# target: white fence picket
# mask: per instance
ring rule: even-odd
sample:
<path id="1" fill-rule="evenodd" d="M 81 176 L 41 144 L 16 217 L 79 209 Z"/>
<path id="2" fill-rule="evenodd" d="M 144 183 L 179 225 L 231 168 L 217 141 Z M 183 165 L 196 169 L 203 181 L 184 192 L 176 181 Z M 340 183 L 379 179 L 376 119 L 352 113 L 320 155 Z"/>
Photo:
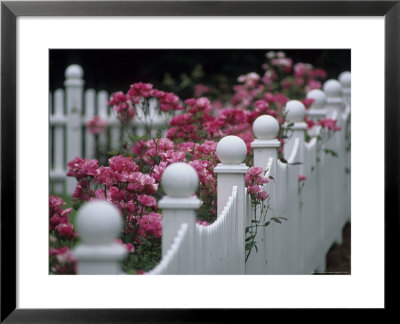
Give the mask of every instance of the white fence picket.
<path id="1" fill-rule="evenodd" d="M 91 89 L 88 89 L 85 93 L 85 124 L 95 117 L 95 105 L 96 95 L 95 90 Z M 95 157 L 95 150 L 96 140 L 95 135 L 90 132 L 88 128 L 89 127 L 85 127 L 85 147 L 84 152 L 85 150 L 85 156 L 89 159 L 91 159 Z"/>

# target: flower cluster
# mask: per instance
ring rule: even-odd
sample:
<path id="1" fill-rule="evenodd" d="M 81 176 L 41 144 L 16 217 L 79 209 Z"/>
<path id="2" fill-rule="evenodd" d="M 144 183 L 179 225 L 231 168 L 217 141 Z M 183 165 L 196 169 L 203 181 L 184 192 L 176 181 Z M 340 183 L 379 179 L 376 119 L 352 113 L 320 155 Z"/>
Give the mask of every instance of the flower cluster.
<path id="1" fill-rule="evenodd" d="M 139 166 L 134 162 L 132 157 L 126 157 L 119 155 L 109 159 L 108 166 L 99 166 L 97 160 L 89 160 L 77 158 L 68 163 L 69 171 L 67 175 L 75 177 L 78 181 L 75 191 L 72 196 L 75 200 L 82 201 L 97 199 L 104 199 L 112 203 L 119 208 L 124 216 L 125 227 L 124 232 L 132 235 L 132 244 L 135 244 L 138 235 L 145 238 L 147 234 L 146 227 L 137 225 L 142 218 L 151 219 L 151 223 L 157 223 L 148 231 L 153 235 L 160 237 L 160 230 L 155 230 L 154 227 L 160 228 L 161 217 L 155 218 L 151 212 L 157 210 L 155 194 L 158 188 L 158 184 L 150 174 L 146 174 L 139 171 Z M 126 244 L 130 242 L 123 242 Z"/>
<path id="2" fill-rule="evenodd" d="M 50 243 L 50 272 L 56 274 L 71 274 L 76 273 L 76 261 L 72 256 L 68 248 L 74 245 L 77 234 L 74 230 L 74 226 L 69 222 L 69 215 L 72 211 L 72 208 L 63 209 L 63 206 L 67 204 L 59 197 L 51 195 L 49 199 L 49 221 Z"/>
<path id="3" fill-rule="evenodd" d="M 336 125 L 337 121 L 337 120 L 326 118 L 319 120 L 318 125 L 319 125 L 323 128 L 328 130 L 329 131 L 334 131 L 332 132 L 340 131 L 341 129 L 341 127 Z"/>
<path id="4" fill-rule="evenodd" d="M 100 116 L 95 116 L 95 117 L 88 121 L 86 125 L 88 128 L 90 133 L 94 135 L 97 135 L 102 133 L 107 125 L 107 122 L 103 120 Z"/>
<path id="5" fill-rule="evenodd" d="M 277 52 L 271 51 L 266 54 L 267 62 L 263 66 L 265 73 L 262 79 L 267 89 L 271 91 L 279 91 L 284 93 L 292 99 L 296 99 L 300 100 L 305 98 L 306 93 L 313 89 L 321 89 L 321 81 L 327 77 L 327 75 L 325 71 L 321 69 L 315 68 L 310 64 L 304 63 L 299 63 L 295 64 L 291 58 L 286 57 L 286 54 L 282 52 Z"/>
<path id="6" fill-rule="evenodd" d="M 167 138 L 172 140 L 195 141 L 199 141 L 203 139 L 209 139 L 216 135 L 218 130 L 218 125 L 215 124 L 216 118 L 211 114 L 212 106 L 209 100 L 203 96 L 197 99 L 191 98 L 184 101 L 186 106 L 185 113 L 173 117 L 170 122 L 170 127 L 167 133 Z"/>
<path id="7" fill-rule="evenodd" d="M 108 105 L 112 106 L 117 115 L 117 117 L 122 123 L 126 123 L 132 119 L 135 116 L 136 112 L 133 107 L 133 105 L 130 97 L 122 92 L 122 90 L 111 95 L 110 102 L 109 100 Z"/>
<path id="8" fill-rule="evenodd" d="M 72 212 L 72 208 L 64 209 L 60 207 L 66 204 L 60 197 L 54 196 L 50 196 L 49 203 L 49 229 L 58 239 L 65 240 L 71 240 L 76 238 L 77 234 L 74 230 L 74 225 L 70 224 L 68 215 Z"/>
<path id="9" fill-rule="evenodd" d="M 119 120 L 124 124 L 131 120 L 136 114 L 136 109 L 141 108 L 145 116 L 148 114 L 148 103 L 151 98 L 156 98 L 158 101 L 158 105 L 160 112 L 170 112 L 183 110 L 183 106 L 181 105 L 179 97 L 172 93 L 158 90 L 153 88 L 153 84 L 139 82 L 131 85 L 130 89 L 128 90 L 126 94 L 121 91 L 112 94 L 108 103 L 116 113 Z"/>
<path id="10" fill-rule="evenodd" d="M 314 121 L 309 119 L 306 119 L 307 127 L 309 130 L 313 128 L 315 125 L 320 126 L 330 132 L 336 132 L 341 130 L 342 129 L 341 127 L 337 125 L 337 120 L 332 119 L 328 118 L 324 118 L 318 121 Z"/>
<path id="11" fill-rule="evenodd" d="M 252 202 L 253 206 L 258 204 L 268 198 L 268 193 L 263 189 L 263 185 L 269 182 L 269 179 L 263 175 L 265 171 L 260 167 L 251 167 L 245 175 L 245 182 L 247 190 L 250 195 Z"/>
<path id="12" fill-rule="evenodd" d="M 72 208 L 64 209 L 61 207 L 67 204 L 59 197 L 51 195 L 49 198 L 49 210 L 50 228 L 49 226 L 50 231 L 54 230 L 57 226 L 62 225 L 68 225 L 69 223 L 69 219 L 68 215 L 72 212 Z"/>
<path id="13" fill-rule="evenodd" d="M 211 88 L 202 84 L 196 84 L 194 88 L 194 96 L 196 97 L 200 97 L 210 92 L 211 90 Z"/>
<path id="14" fill-rule="evenodd" d="M 299 182 L 303 182 L 307 180 L 306 176 L 302 174 L 299 174 L 298 176 L 298 180 Z"/>
<path id="15" fill-rule="evenodd" d="M 77 263 L 70 250 L 68 247 L 61 247 L 59 248 L 50 248 L 49 252 L 50 262 L 50 272 L 54 274 L 77 274 Z"/>

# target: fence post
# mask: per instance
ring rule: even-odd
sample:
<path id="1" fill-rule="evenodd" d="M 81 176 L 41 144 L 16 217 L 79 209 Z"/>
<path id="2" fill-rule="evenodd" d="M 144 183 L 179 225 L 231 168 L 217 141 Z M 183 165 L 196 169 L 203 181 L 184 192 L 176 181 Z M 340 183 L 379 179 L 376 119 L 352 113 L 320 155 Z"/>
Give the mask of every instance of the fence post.
<path id="1" fill-rule="evenodd" d="M 254 166 L 262 167 L 264 169 L 268 162 L 269 158 L 276 160 L 277 156 L 277 149 L 282 144 L 275 138 L 278 134 L 279 130 L 279 124 L 276 119 L 271 116 L 267 115 L 263 115 L 258 117 L 253 124 L 253 132 L 256 138 L 251 144 L 254 154 Z"/>
<path id="2" fill-rule="evenodd" d="M 270 176 L 276 177 L 276 170 L 277 150 L 281 145 L 280 141 L 275 138 L 279 132 L 279 124 L 276 119 L 268 115 L 261 115 L 253 122 L 253 132 L 255 136 L 255 140 L 250 144 L 253 149 L 254 161 L 254 166 L 263 168 L 265 170 L 267 166 L 271 167 L 268 171 Z M 265 228 L 263 231 L 257 233 L 256 241 L 262 243 L 263 249 L 259 248 L 259 252 L 251 255 L 246 265 L 251 272 L 257 274 L 274 273 L 274 253 L 280 248 L 274 245 L 275 231 L 270 230 L 268 234 L 265 232 L 269 229 Z M 264 186 L 269 194 L 269 199 L 272 209 L 268 211 L 268 216 L 270 219 L 270 213 L 274 213 L 276 206 L 276 188 L 274 188 L 276 184 L 270 185 L 269 183 L 264 185 Z M 268 204 L 265 200 L 264 205 Z"/>
<path id="3" fill-rule="evenodd" d="M 120 211 L 111 203 L 101 200 L 96 200 L 87 203 L 78 210 L 77 221 L 77 229 L 81 242 L 73 252 L 74 255 L 78 262 L 77 274 L 123 274 L 120 267 L 120 263 L 127 253 L 126 248 L 114 241 L 119 236 L 122 225 L 122 219 Z"/>
<path id="4" fill-rule="evenodd" d="M 159 202 L 159 207 L 163 210 L 162 223 L 162 252 L 163 258 L 169 249 L 178 231 L 183 223 L 188 224 L 188 244 L 185 248 L 187 252 L 188 259 L 186 269 L 182 269 L 183 273 L 191 274 L 195 273 L 195 260 L 194 256 L 195 250 L 195 234 L 196 214 L 195 210 L 200 207 L 201 202 L 194 194 L 199 184 L 199 179 L 197 173 L 194 168 L 187 164 L 182 162 L 170 164 L 162 174 L 161 184 L 166 194 Z"/>
<path id="5" fill-rule="evenodd" d="M 344 114 L 344 118 L 345 124 L 343 129 L 346 148 L 345 153 L 345 166 L 346 178 L 345 183 L 346 205 L 347 221 L 351 220 L 350 219 L 350 185 L 350 169 L 351 165 L 350 142 L 351 125 L 350 121 L 351 105 L 351 72 L 346 71 L 339 74 L 339 80 L 342 85 L 343 89 L 343 98 L 346 104 L 346 109 Z"/>
<path id="6" fill-rule="evenodd" d="M 337 223 L 332 226 L 337 227 L 337 232 L 335 240 L 337 244 L 342 244 L 342 225 L 341 223 L 345 213 L 344 207 L 343 194 L 345 190 L 345 171 L 344 156 L 345 152 L 344 145 L 344 139 L 343 132 L 344 124 L 342 116 L 346 108 L 343 98 L 343 91 L 341 83 L 339 81 L 331 79 L 324 83 L 323 88 L 327 96 L 327 103 L 328 117 L 337 120 L 337 125 L 343 128 L 341 131 L 333 135 L 332 139 L 327 143 L 326 147 L 331 150 L 337 153 L 338 156 L 335 160 L 330 171 L 329 170 L 332 183 L 332 187 L 333 191 L 331 196 L 329 197 L 330 203 L 334 201 L 339 202 L 334 204 L 332 209 L 333 213 L 333 221 Z"/>
<path id="7" fill-rule="evenodd" d="M 343 91 L 341 83 L 339 81 L 332 79 L 326 81 L 323 85 L 323 90 L 327 97 L 327 103 L 326 108 L 328 112 L 328 117 L 331 118 L 337 119 L 338 126 L 342 126 L 341 123 L 341 115 L 344 111 L 345 107 L 342 96 L 343 96 Z"/>
<path id="8" fill-rule="evenodd" d="M 318 89 L 314 89 L 308 92 L 306 97 L 310 99 L 313 99 L 314 101 L 307 112 L 306 112 L 309 119 L 313 121 L 317 121 L 322 119 L 326 117 L 327 111 L 325 108 L 327 101 L 326 95 L 322 90 Z M 319 132 L 320 126 L 314 126 L 309 132 L 309 136 L 313 137 L 317 136 Z"/>
<path id="9" fill-rule="evenodd" d="M 300 165 L 288 165 L 288 186 L 298 185 L 298 178 L 299 174 L 305 175 L 305 132 L 307 128 L 307 125 L 304 121 L 306 110 L 304 104 L 297 100 L 291 100 L 286 103 L 285 110 L 287 123 L 283 126 L 288 128 L 292 133 L 285 144 L 285 158 L 290 163 L 300 163 Z M 294 255 L 293 265 L 294 273 L 303 273 L 305 266 L 305 252 L 302 240 L 307 238 L 302 235 L 305 224 L 304 209 L 301 205 L 304 200 L 304 193 L 299 191 L 291 202 L 291 205 L 288 210 L 288 226 L 292 241 L 291 242 Z M 298 149 L 297 156 L 293 156 L 295 145 L 298 145 Z M 292 124 L 290 127 L 287 125 Z"/>
<path id="10" fill-rule="evenodd" d="M 245 229 L 246 219 L 245 174 L 249 168 L 243 162 L 247 154 L 247 148 L 245 143 L 241 138 L 231 135 L 222 138 L 219 142 L 216 149 L 216 155 L 221 162 L 214 169 L 214 171 L 217 175 L 217 215 L 219 216 L 222 212 L 232 192 L 232 186 L 238 186 L 237 209 L 237 217 L 238 221 L 235 230 L 237 234 L 236 241 L 237 242 L 236 249 L 239 260 L 238 267 L 238 273 L 245 273 Z"/>
<path id="11" fill-rule="evenodd" d="M 289 133 L 291 131 L 293 132 L 289 139 L 285 144 L 285 157 L 288 161 L 296 140 L 297 138 L 299 141 L 299 157 L 300 161 L 290 161 L 293 162 L 304 162 L 304 148 L 305 132 L 307 128 L 307 125 L 304 121 L 305 114 L 306 112 L 305 107 L 300 101 L 296 100 L 291 100 L 286 103 L 285 109 L 287 122 L 284 126 L 289 129 Z M 293 125 L 289 127 L 288 126 L 291 122 Z M 302 167 L 299 169 L 303 169 L 303 165 Z"/>
<path id="12" fill-rule="evenodd" d="M 351 74 L 349 71 L 345 71 L 340 74 L 338 79 L 342 86 L 343 90 L 343 98 L 346 104 L 346 112 L 347 114 L 350 110 L 351 106 Z"/>
<path id="13" fill-rule="evenodd" d="M 83 92 L 84 80 L 82 79 L 83 75 L 83 70 L 79 65 L 73 64 L 66 69 L 65 74 L 66 79 L 64 83 L 66 96 L 66 109 L 67 113 L 66 134 L 66 157 L 68 163 L 76 157 L 80 157 L 82 154 L 82 112 Z M 67 177 L 67 193 L 73 193 L 76 185 L 76 179 L 71 177 Z"/>

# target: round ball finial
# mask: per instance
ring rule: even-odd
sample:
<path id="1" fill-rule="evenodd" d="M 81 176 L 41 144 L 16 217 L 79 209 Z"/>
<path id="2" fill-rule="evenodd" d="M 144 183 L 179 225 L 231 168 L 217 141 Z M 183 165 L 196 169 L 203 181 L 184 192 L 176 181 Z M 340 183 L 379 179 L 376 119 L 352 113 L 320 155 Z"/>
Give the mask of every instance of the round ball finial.
<path id="1" fill-rule="evenodd" d="M 297 122 L 303 122 L 304 120 L 305 115 L 306 111 L 304 104 L 297 100 L 291 100 L 286 103 L 285 110 L 287 114 L 286 117 L 287 121 L 296 123 Z"/>
<path id="2" fill-rule="evenodd" d="M 260 116 L 254 121 L 253 126 L 253 132 L 256 138 L 258 139 L 265 140 L 269 140 L 273 139 L 278 135 L 279 131 L 279 124 L 277 120 L 273 117 L 269 115 L 264 115 Z"/>
<path id="3" fill-rule="evenodd" d="M 68 79 L 81 79 L 83 76 L 83 70 L 81 66 L 76 64 L 75 64 L 68 66 L 65 72 L 65 77 Z"/>
<path id="4" fill-rule="evenodd" d="M 193 167 L 188 164 L 182 162 L 178 162 L 170 165 L 166 168 L 162 175 L 161 183 L 164 190 L 169 197 L 182 198 L 187 198 L 191 197 L 196 190 L 199 184 L 199 178 L 197 173 Z"/>
<path id="5" fill-rule="evenodd" d="M 229 135 L 224 137 L 218 142 L 216 150 L 216 154 L 218 158 L 222 163 L 227 164 L 239 164 L 243 162 L 247 154 L 247 147 L 244 141 L 239 137 L 233 135 Z"/>
<path id="6" fill-rule="evenodd" d="M 108 202 L 103 200 L 95 200 L 88 202 L 79 209 L 77 216 L 77 231 L 79 234 L 82 242 L 88 244 L 108 244 L 113 243 L 114 239 L 118 237 L 120 233 L 122 225 L 122 220 L 120 211 L 115 206 Z"/>
<path id="7" fill-rule="evenodd" d="M 310 108 L 313 109 L 323 109 L 325 106 L 327 101 L 326 96 L 326 95 L 322 90 L 318 89 L 313 89 L 307 93 L 307 98 L 315 99 Z"/>
<path id="8" fill-rule="evenodd" d="M 351 86 L 351 73 L 349 71 L 345 71 L 340 74 L 338 79 L 344 88 L 350 88 Z"/>
<path id="9" fill-rule="evenodd" d="M 342 95 L 342 86 L 340 82 L 336 80 L 332 79 L 326 81 L 323 86 L 323 89 L 326 94 L 327 97 L 330 98 L 337 97 L 341 97 Z"/>

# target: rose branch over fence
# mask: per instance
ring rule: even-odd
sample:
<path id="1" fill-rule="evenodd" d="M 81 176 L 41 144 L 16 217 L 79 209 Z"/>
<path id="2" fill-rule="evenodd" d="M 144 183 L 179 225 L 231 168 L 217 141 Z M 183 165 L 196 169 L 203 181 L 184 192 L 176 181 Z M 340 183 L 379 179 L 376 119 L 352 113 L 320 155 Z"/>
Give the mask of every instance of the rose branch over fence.
<path id="1" fill-rule="evenodd" d="M 334 242 L 341 243 L 343 226 L 350 218 L 350 153 L 349 146 L 350 116 L 350 72 L 343 72 L 338 80 L 328 80 L 321 90 L 311 90 L 307 96 L 315 100 L 307 113 L 310 120 L 328 118 L 337 120 L 336 127 L 341 127 L 343 131 L 330 134 L 320 125 L 314 125 L 310 132 L 311 140 L 305 142 L 305 131 L 307 126 L 304 122 L 306 111 L 302 103 L 294 100 L 286 103 L 287 129 L 293 134 L 285 143 L 285 163 L 278 159 L 278 149 L 281 143 L 276 139 L 280 126 L 273 117 L 266 115 L 258 117 L 253 124 L 255 139 L 251 145 L 254 155 L 254 166 L 261 167 L 272 181 L 263 185 L 270 197 L 255 208 L 251 204 L 250 194 L 245 187 L 245 174 L 248 168 L 243 162 L 246 156 L 246 145 L 238 136 L 223 137 L 218 144 L 216 153 L 221 163 L 213 170 L 218 176 L 218 219 L 208 227 L 196 224 L 195 213 L 201 202 L 194 194 L 198 185 L 198 175 L 192 167 L 184 163 L 173 163 L 164 171 L 161 183 L 166 194 L 158 204 L 163 210 L 162 261 L 147 274 L 308 274 L 325 269 L 325 255 Z M 78 213 L 77 230 L 83 242 L 75 251 L 79 274 L 119 274 L 121 270 L 117 265 L 125 255 L 118 244 L 114 244 L 112 238 L 116 237 L 121 226 L 117 208 L 107 203 L 94 201 L 86 204 Z M 262 226 L 256 234 L 257 251 L 252 251 L 246 263 L 246 228 L 252 225 L 252 220 L 260 218 L 262 210 L 267 210 L 268 219 L 283 223 L 278 226 Z"/>

